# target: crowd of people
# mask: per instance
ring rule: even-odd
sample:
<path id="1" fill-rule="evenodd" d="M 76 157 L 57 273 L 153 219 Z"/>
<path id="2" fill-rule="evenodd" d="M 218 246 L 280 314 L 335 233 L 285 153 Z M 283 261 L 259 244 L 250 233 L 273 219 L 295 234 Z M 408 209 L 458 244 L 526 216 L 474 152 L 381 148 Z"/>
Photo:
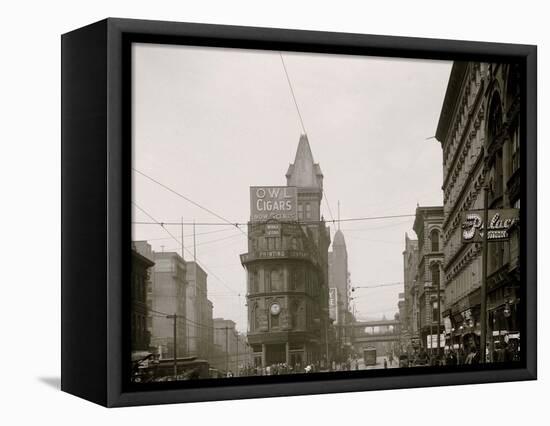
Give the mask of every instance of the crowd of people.
<path id="1" fill-rule="evenodd" d="M 393 367 L 394 362 L 399 364 L 395 366 L 405 368 L 419 366 L 450 366 L 479 364 L 481 359 L 478 339 L 471 335 L 465 338 L 464 343 L 457 349 L 442 348 L 438 351 L 430 351 L 423 348 L 416 349 L 398 356 L 392 352 L 388 352 L 383 360 L 383 368 Z M 358 370 L 360 365 L 358 357 L 350 357 L 346 361 L 327 364 L 319 361 L 305 364 L 297 364 L 291 365 L 284 363 L 275 363 L 265 366 L 246 366 L 240 369 L 239 376 L 265 376 L 334 371 L 347 371 Z M 488 362 L 511 362 L 519 360 L 519 348 L 515 341 L 506 342 L 502 340 L 496 344 L 493 353 L 487 353 Z M 229 371 L 225 377 L 234 377 L 233 372 Z"/>
<path id="2" fill-rule="evenodd" d="M 259 366 L 244 366 L 239 372 L 239 376 L 268 376 L 275 375 L 309 373 L 331 371 L 344 371 L 357 370 L 359 366 L 358 360 L 349 358 L 347 361 L 341 362 L 333 362 L 327 365 L 324 363 L 319 361 L 305 364 L 296 364 L 292 365 L 285 363 L 274 363 L 265 367 Z M 233 377 L 233 373 L 228 371 L 228 377 Z"/>
<path id="3" fill-rule="evenodd" d="M 481 357 L 478 339 L 471 335 L 465 339 L 464 344 L 457 349 L 451 348 L 447 348 L 434 352 L 429 352 L 423 348 L 413 351 L 408 358 L 408 366 L 432 366 L 451 365 L 449 366 L 479 364 Z M 486 355 L 488 362 L 510 362 L 519 361 L 519 349 L 517 344 L 514 340 L 509 343 L 500 340 L 491 354 L 488 350 Z"/>

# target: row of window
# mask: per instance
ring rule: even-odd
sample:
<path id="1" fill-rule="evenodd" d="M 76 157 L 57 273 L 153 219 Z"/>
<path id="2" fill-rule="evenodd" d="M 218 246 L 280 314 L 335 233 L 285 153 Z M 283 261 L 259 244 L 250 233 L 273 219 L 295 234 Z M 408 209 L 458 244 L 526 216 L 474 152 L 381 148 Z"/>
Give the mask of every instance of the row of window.
<path id="1" fill-rule="evenodd" d="M 279 236 L 273 236 L 267 237 L 261 236 L 252 239 L 252 248 L 254 251 L 261 250 L 281 250 L 285 249 L 298 250 L 303 250 L 304 246 L 302 240 L 298 238 L 294 237 L 286 236 L 281 237 Z"/>
<path id="2" fill-rule="evenodd" d="M 305 203 L 298 203 L 298 220 L 311 219 L 312 219 L 312 208 L 311 203 L 307 202 Z"/>
<path id="3" fill-rule="evenodd" d="M 141 301 L 145 301 L 146 299 L 147 284 L 148 282 L 145 276 L 141 274 L 137 273 L 133 273 L 131 277 L 131 290 L 132 300 Z"/>
<path id="4" fill-rule="evenodd" d="M 285 268 L 281 267 L 277 267 L 270 269 L 263 269 L 263 272 L 256 268 L 248 271 L 249 294 L 289 291 L 304 291 L 313 296 L 319 295 L 319 288 L 317 278 L 315 274 L 308 271 L 302 267 L 293 267 L 288 270 L 287 282 L 285 287 Z M 263 274 L 263 284 L 261 280 Z"/>
<path id="5" fill-rule="evenodd" d="M 438 230 L 437 229 L 433 229 L 430 234 L 431 246 L 431 251 L 434 252 L 439 252 L 440 248 L 440 234 Z"/>
<path id="6" fill-rule="evenodd" d="M 267 326 L 268 330 L 278 331 L 282 329 L 283 327 L 295 330 L 305 328 L 306 325 L 304 321 L 310 323 L 312 315 L 311 309 L 305 312 L 310 315 L 304 315 L 304 309 L 299 302 L 291 302 L 288 314 L 288 323 L 284 324 L 282 318 L 284 314 L 282 312 L 275 315 L 268 311 L 267 320 Z M 262 309 L 257 302 L 252 307 L 250 311 L 249 327 L 251 332 L 266 331 L 261 329 L 262 325 L 261 324 Z"/>
<path id="7" fill-rule="evenodd" d="M 135 348 L 142 346 L 147 343 L 147 339 L 148 333 L 147 328 L 147 324 L 145 316 L 136 314 L 132 314 L 131 324 L 132 336 L 132 343 Z"/>

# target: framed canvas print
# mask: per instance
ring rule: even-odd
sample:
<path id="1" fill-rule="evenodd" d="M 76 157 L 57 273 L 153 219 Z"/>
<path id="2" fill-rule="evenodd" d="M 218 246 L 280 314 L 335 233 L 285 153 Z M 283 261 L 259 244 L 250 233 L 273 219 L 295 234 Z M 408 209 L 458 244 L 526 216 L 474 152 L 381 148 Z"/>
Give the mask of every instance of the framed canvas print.
<path id="1" fill-rule="evenodd" d="M 62 390 L 106 406 L 121 406 L 536 379 L 536 46 L 117 19 L 107 19 L 62 36 Z"/>

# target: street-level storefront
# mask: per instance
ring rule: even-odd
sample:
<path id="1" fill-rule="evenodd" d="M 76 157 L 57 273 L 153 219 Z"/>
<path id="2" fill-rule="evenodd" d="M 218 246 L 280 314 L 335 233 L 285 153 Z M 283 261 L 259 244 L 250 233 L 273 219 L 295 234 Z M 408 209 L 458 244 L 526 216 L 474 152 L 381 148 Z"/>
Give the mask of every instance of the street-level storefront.
<path id="1" fill-rule="evenodd" d="M 518 361 L 520 352 L 520 321 L 521 317 L 519 291 L 519 283 L 509 279 L 503 280 L 501 276 L 497 284 L 488 279 L 487 310 L 487 362 L 503 362 Z M 480 288 L 453 305 L 443 313 L 444 322 L 451 323 L 445 330 L 446 335 L 445 344 L 447 349 L 451 348 L 461 353 L 468 353 L 467 336 L 475 335 L 475 342 L 479 347 L 479 337 L 481 333 L 480 320 Z M 493 279 L 498 277 L 493 275 Z"/>
<path id="2" fill-rule="evenodd" d="M 488 335 L 489 355 L 488 359 L 493 362 L 502 362 L 519 361 L 520 357 L 520 329 L 521 307 L 519 293 L 520 286 L 519 279 L 519 273 L 516 269 L 510 272 L 507 264 L 490 276 L 487 283 L 488 291 L 487 301 L 488 309 Z"/>
<path id="3" fill-rule="evenodd" d="M 297 332 L 281 332 L 279 333 L 265 333 L 261 335 L 249 335 L 248 337 L 252 350 L 253 365 L 256 367 L 263 367 L 276 364 L 285 364 L 295 369 L 303 369 L 306 365 L 321 362 L 324 354 L 319 340 L 307 333 Z"/>
<path id="4" fill-rule="evenodd" d="M 480 288 L 459 300 L 443 312 L 443 321 L 451 324 L 445 328 L 446 338 L 446 347 L 455 350 L 459 356 L 458 363 L 463 361 L 460 356 L 464 357 L 468 350 L 467 346 L 469 337 L 474 336 L 476 344 L 479 345 L 479 338 L 481 330 L 480 323 Z"/>

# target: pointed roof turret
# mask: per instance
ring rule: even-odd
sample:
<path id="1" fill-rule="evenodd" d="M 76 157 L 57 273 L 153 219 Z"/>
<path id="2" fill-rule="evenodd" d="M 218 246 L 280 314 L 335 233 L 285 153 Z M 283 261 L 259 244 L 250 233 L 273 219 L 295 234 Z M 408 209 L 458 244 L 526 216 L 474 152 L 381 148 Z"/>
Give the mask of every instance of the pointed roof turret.
<path id="1" fill-rule="evenodd" d="M 286 175 L 288 186 L 293 186 L 305 188 L 317 188 L 322 190 L 322 184 L 323 176 L 320 167 L 314 161 L 307 135 L 302 134 L 299 141 L 295 159 L 293 164 L 290 164 Z"/>
<path id="2" fill-rule="evenodd" d="M 346 246 L 345 239 L 342 231 L 341 230 L 337 230 L 334 236 L 333 245 L 334 246 Z"/>

